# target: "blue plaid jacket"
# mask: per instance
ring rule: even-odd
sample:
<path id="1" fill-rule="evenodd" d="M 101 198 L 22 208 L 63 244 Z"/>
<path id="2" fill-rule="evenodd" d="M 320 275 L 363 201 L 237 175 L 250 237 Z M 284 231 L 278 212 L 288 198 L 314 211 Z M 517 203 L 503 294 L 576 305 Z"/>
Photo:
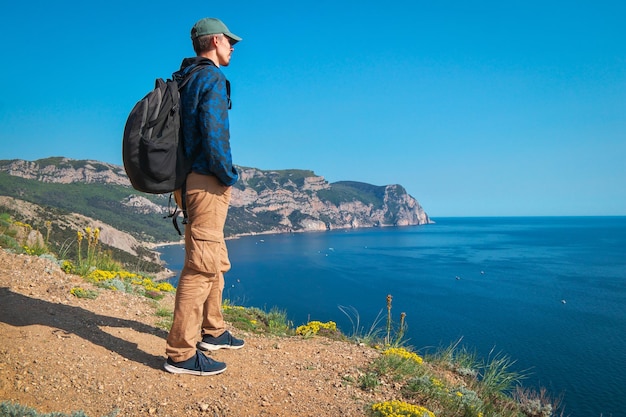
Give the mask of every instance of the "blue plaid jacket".
<path id="1" fill-rule="evenodd" d="M 237 182 L 238 174 L 232 163 L 230 141 L 228 111 L 230 107 L 230 101 L 225 74 L 208 59 L 200 57 L 185 58 L 178 73 L 183 75 L 194 66 L 202 63 L 206 66 L 193 74 L 185 86 L 180 91 L 181 105 L 182 137 L 186 156 L 193 161 L 192 171 L 199 174 L 214 175 L 225 185 L 231 186 Z"/>

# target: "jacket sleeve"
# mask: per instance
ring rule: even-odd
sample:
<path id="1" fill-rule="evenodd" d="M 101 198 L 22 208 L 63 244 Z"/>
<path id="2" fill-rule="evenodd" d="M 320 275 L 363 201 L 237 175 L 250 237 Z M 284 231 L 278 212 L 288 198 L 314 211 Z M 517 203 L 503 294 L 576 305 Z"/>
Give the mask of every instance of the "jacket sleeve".
<path id="1" fill-rule="evenodd" d="M 208 163 L 208 169 L 213 174 L 225 185 L 230 186 L 236 183 L 238 179 L 238 174 L 232 163 L 229 128 L 228 109 L 228 100 L 226 88 L 226 80 L 223 76 L 213 78 L 209 81 L 212 85 L 205 89 L 198 104 L 199 127 L 203 143 L 202 146 L 203 156 Z"/>

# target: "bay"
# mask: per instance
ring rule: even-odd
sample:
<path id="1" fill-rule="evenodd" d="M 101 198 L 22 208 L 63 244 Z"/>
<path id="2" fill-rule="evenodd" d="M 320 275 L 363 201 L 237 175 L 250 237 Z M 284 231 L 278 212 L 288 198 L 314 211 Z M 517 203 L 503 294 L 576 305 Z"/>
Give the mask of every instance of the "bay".
<path id="1" fill-rule="evenodd" d="M 233 268 L 227 275 L 224 297 L 239 305 L 285 310 L 295 326 L 314 320 L 335 321 L 346 334 L 354 333 L 353 324 L 338 306 L 352 307 L 358 313 L 361 325 L 366 331 L 380 314 L 386 313 L 386 296 L 392 294 L 392 317 L 397 322 L 402 311 L 406 313 L 408 344 L 423 353 L 461 340 L 461 344 L 476 351 L 482 359 L 500 352 L 515 360 L 514 370 L 530 374 L 523 386 L 546 388 L 554 396 L 563 395 L 565 414 L 573 417 L 604 416 L 626 416 L 626 352 L 626 217 L 533 217 L 529 218 L 435 218 L 436 224 L 414 227 L 364 229 L 245 237 L 227 241 Z M 181 271 L 184 255 L 183 246 L 173 245 L 161 249 L 163 259 L 173 271 Z"/>

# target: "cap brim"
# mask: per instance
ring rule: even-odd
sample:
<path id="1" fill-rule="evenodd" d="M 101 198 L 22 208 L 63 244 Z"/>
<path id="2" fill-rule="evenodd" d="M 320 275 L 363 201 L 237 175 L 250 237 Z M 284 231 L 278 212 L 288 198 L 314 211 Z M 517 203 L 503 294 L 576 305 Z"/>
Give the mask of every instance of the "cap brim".
<path id="1" fill-rule="evenodd" d="M 231 44 L 234 44 L 242 40 L 242 38 L 232 33 L 224 33 L 224 35 L 231 39 L 231 40 L 235 42 L 231 42 Z"/>

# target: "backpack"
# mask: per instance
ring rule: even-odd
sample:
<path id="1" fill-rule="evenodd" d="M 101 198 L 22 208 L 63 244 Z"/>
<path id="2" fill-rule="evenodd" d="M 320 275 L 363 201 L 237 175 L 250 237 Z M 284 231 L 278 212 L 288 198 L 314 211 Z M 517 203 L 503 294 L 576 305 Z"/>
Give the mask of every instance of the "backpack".
<path id="1" fill-rule="evenodd" d="M 180 90 L 187 82 L 192 74 L 208 64 L 197 64 L 184 77 L 175 73 L 171 79 L 164 81 L 161 77 L 155 81 L 155 88 L 151 91 L 134 106 L 128 117 L 123 134 L 122 153 L 124 168 L 133 188 L 142 192 L 154 194 L 171 193 L 182 188 L 182 195 L 180 203 L 184 217 L 183 224 L 187 222 L 185 202 L 185 180 L 191 169 L 192 161 L 186 158 L 181 137 Z M 166 217 L 172 217 L 175 229 L 181 234 L 177 221 L 179 211 L 178 207 Z M 172 195 L 168 203 L 171 207 Z"/>
<path id="2" fill-rule="evenodd" d="M 124 130 L 122 152 L 124 168 L 133 188 L 144 193 L 159 194 L 168 193 L 181 188 L 191 167 L 191 162 L 185 157 L 180 134 L 181 127 L 179 102 L 180 98 L 179 90 L 184 86 L 194 72 L 200 69 L 205 65 L 196 65 L 183 78 L 174 74 L 172 78 L 165 81 L 160 78 L 156 80 L 154 89 L 138 102 L 130 112 Z"/>

